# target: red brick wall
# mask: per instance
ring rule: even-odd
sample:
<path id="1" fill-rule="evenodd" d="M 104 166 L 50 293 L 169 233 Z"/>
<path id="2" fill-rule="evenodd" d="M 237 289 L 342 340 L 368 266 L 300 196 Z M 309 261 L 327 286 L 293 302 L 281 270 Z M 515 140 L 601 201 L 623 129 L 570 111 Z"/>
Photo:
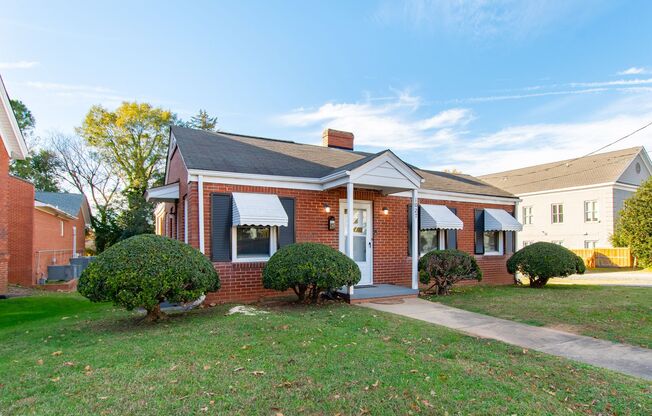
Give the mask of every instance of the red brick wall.
<path id="1" fill-rule="evenodd" d="M 8 243 L 8 187 L 9 177 L 8 173 L 9 165 L 9 155 L 4 145 L 0 145 L 0 294 L 4 294 L 7 292 L 8 276 L 8 264 L 9 260 Z"/>
<path id="2" fill-rule="evenodd" d="M 204 229 L 205 251 L 210 257 L 211 249 L 210 229 L 211 207 L 211 193 L 251 192 L 276 194 L 281 197 L 295 197 L 296 242 L 319 242 L 339 249 L 339 199 L 346 199 L 346 189 L 340 188 L 321 192 L 290 189 L 204 183 Z M 355 200 L 372 201 L 374 237 L 373 258 L 374 268 L 373 277 L 374 283 L 391 283 L 409 286 L 411 282 L 411 259 L 408 255 L 408 232 L 407 207 L 411 202 L 409 198 L 382 196 L 378 191 L 364 190 L 355 190 Z M 217 293 L 209 295 L 209 301 L 223 302 L 234 301 L 254 301 L 267 296 L 277 296 L 279 292 L 264 290 L 261 281 L 261 273 L 265 263 L 242 263 L 218 262 L 214 265 L 220 274 L 222 287 Z M 489 205 L 420 199 L 422 203 L 442 204 L 457 208 L 457 214 L 465 224 L 464 230 L 458 231 L 458 248 L 470 253 L 474 252 L 474 209 L 489 207 L 513 210 L 513 206 Z M 483 283 L 496 284 L 512 283 L 513 279 L 506 269 L 506 256 L 475 256 L 484 273 Z M 197 206 L 197 183 L 193 182 L 189 187 L 188 197 L 189 203 L 189 243 L 199 249 Z M 327 230 L 327 219 L 331 214 L 336 219 L 336 230 Z M 331 213 L 324 212 L 323 203 L 330 204 Z M 384 215 L 382 210 L 386 206 L 389 210 L 389 215 Z"/>
<path id="3" fill-rule="evenodd" d="M 77 253 L 83 254 L 85 246 L 85 226 L 82 214 L 78 213 L 76 220 L 63 219 L 36 209 L 34 209 L 34 232 L 33 236 L 34 258 L 34 269 L 35 279 L 47 276 L 47 265 L 58 264 L 58 265 L 67 264 L 72 256 L 73 240 L 73 226 L 76 226 L 77 234 Z M 61 235 L 61 221 L 63 221 L 64 227 L 63 237 Z"/>
<path id="4" fill-rule="evenodd" d="M 11 196 L 11 208 L 9 211 L 8 225 L 9 229 L 9 255 L 10 253 L 8 279 L 10 283 L 25 286 L 30 286 L 35 283 L 33 272 L 33 254 L 34 204 L 34 187 L 31 183 L 21 179 L 9 176 L 9 191 Z"/>

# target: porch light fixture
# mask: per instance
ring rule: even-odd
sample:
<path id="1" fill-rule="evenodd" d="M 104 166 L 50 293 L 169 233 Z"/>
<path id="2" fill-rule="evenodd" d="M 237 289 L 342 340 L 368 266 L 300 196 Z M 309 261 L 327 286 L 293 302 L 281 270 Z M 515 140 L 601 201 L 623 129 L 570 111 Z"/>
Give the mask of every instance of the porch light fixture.
<path id="1" fill-rule="evenodd" d="M 324 210 L 326 213 L 330 213 L 331 212 L 331 208 L 330 208 L 329 204 L 325 203 L 323 204 Z"/>
<path id="2" fill-rule="evenodd" d="M 382 210 L 384 215 L 388 215 L 389 214 L 389 210 L 388 207 L 383 207 Z"/>

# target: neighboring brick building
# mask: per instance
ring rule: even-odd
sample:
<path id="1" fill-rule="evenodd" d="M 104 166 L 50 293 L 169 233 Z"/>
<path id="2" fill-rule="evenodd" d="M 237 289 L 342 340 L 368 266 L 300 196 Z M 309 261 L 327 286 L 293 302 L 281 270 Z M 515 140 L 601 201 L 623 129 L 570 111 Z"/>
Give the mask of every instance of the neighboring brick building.
<path id="1" fill-rule="evenodd" d="M 7 290 L 10 258 L 10 251 L 9 247 L 11 227 L 9 219 L 9 214 L 15 210 L 13 205 L 15 195 L 10 194 L 10 185 L 9 164 L 11 159 L 23 159 L 27 156 L 27 151 L 24 139 L 18 126 L 15 116 L 11 107 L 8 95 L 1 77 L 0 78 L 0 197 L 0 296 L 6 294 Z"/>
<path id="2" fill-rule="evenodd" d="M 25 286 L 30 286 L 35 283 L 33 271 L 34 262 L 34 186 L 29 182 L 20 178 L 9 176 L 9 186 L 11 198 L 11 209 L 9 212 L 9 250 L 10 256 L 8 274 L 8 279 L 10 283 Z"/>
<path id="3" fill-rule="evenodd" d="M 435 248 L 457 248 L 475 255 L 484 273 L 484 283 L 502 284 L 511 283 L 514 278 L 506 271 L 506 260 L 514 248 L 515 232 L 521 228 L 514 216 L 517 197 L 470 176 L 416 169 L 405 163 L 389 150 L 374 154 L 353 151 L 353 134 L 328 129 L 323 134 L 323 147 L 227 133 L 214 133 L 177 127 L 171 130 L 165 185 L 147 191 L 148 200 L 161 203 L 157 210 L 156 227 L 158 233 L 185 241 L 210 257 L 220 274 L 222 287 L 217 293 L 208 295 L 210 301 L 252 301 L 279 294 L 262 288 L 261 273 L 266 261 L 279 247 L 296 242 L 317 242 L 329 245 L 346 253 L 356 261 L 362 272 L 361 287 L 390 284 L 410 290 L 418 288 L 416 268 L 419 256 L 411 256 L 414 251 L 425 252 Z M 360 291 L 350 287 L 347 294 L 353 299 Z"/>
<path id="4" fill-rule="evenodd" d="M 39 278 L 47 277 L 47 265 L 64 265 L 69 263 L 70 258 L 83 255 L 85 250 L 85 231 L 90 225 L 90 212 L 88 202 L 83 194 L 67 193 L 43 192 L 37 191 L 34 196 L 33 205 L 33 272 L 30 276 L 31 280 L 30 284 L 36 284 Z M 17 281 L 15 282 L 10 279 L 11 283 L 24 284 Z"/>

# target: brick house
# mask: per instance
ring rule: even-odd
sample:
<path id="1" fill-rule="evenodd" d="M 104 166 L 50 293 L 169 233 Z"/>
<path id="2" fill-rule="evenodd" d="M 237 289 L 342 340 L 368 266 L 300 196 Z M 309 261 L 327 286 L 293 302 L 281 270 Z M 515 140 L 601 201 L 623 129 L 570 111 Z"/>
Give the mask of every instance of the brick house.
<path id="1" fill-rule="evenodd" d="M 13 230 L 10 226 L 10 216 L 18 209 L 14 204 L 18 198 L 22 200 L 21 195 L 15 195 L 11 189 L 12 178 L 9 174 L 9 164 L 11 159 L 24 159 L 27 155 L 27 148 L 23 137 L 10 104 L 8 95 L 1 77 L 0 78 L 0 193 L 0 295 L 6 294 L 7 290 L 10 259 L 10 235 Z"/>
<path id="2" fill-rule="evenodd" d="M 83 194 L 58 192 L 46 192 L 36 191 L 33 200 L 33 236 L 32 241 L 33 265 L 34 269 L 31 274 L 21 275 L 23 281 L 13 281 L 10 276 L 10 282 L 25 285 L 32 285 L 37 284 L 39 278 L 47 277 L 47 266 L 52 265 L 67 265 L 72 257 L 84 256 L 85 247 L 86 231 L 90 226 L 90 208 L 86 198 Z M 31 281 L 24 281 L 28 275 Z"/>
<path id="3" fill-rule="evenodd" d="M 209 302 L 252 301 L 278 293 L 262 288 L 261 273 L 266 261 L 278 248 L 296 242 L 320 242 L 340 250 L 355 260 L 361 270 L 362 278 L 357 286 L 344 289 L 350 300 L 361 299 L 371 293 L 367 288 L 382 287 L 388 295 L 415 294 L 418 288 L 417 267 L 419 255 L 435 248 L 456 248 L 474 254 L 484 273 L 484 284 L 509 284 L 514 279 L 506 270 L 506 259 L 514 251 L 515 232 L 522 228 L 514 217 L 517 197 L 468 175 L 418 169 L 404 162 L 389 150 L 373 154 L 354 150 L 354 134 L 330 129 L 324 131 L 321 146 L 221 132 L 216 133 L 172 126 L 165 175 L 165 185 L 147 190 L 148 201 L 160 203 L 156 211 L 156 233 L 181 240 L 197 248 L 211 259 L 220 274 L 223 287 L 216 293 L 208 294 Z"/>

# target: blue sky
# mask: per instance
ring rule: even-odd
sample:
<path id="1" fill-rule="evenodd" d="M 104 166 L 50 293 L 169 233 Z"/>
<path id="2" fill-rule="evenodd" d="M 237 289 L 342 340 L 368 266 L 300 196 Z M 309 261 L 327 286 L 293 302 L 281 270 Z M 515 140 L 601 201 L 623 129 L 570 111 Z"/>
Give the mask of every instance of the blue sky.
<path id="1" fill-rule="evenodd" d="M 646 1 L 439 1 L 282 1 L 186 2 L 155 1 L 107 2 L 3 1 L 0 17 L 0 70 L 12 98 L 22 99 L 36 115 L 38 132 L 42 137 L 53 131 L 72 132 L 93 103 L 112 108 L 124 100 L 148 101 L 188 118 L 201 107 L 219 117 L 219 128 L 229 131 L 318 144 L 323 127 L 332 127 L 355 132 L 357 149 L 376 152 L 389 147 L 407 161 L 431 169 L 456 168 L 473 175 L 583 155 L 652 120 L 652 2 Z M 652 144 L 652 127 L 613 148 Z"/>

